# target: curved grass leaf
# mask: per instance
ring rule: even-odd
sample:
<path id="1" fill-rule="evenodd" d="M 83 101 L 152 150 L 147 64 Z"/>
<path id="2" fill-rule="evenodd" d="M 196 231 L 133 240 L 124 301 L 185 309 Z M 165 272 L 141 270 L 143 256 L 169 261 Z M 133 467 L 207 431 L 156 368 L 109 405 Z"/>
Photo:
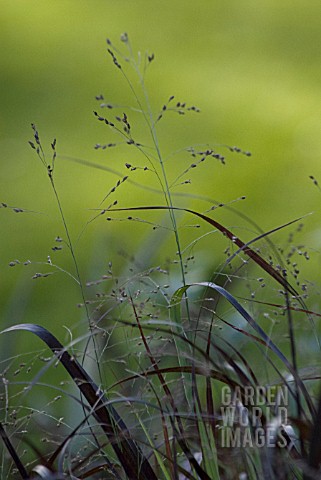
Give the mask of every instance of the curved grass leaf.
<path id="1" fill-rule="evenodd" d="M 189 213 L 202 219 L 213 226 L 239 247 L 238 253 L 243 252 L 249 257 L 267 273 L 293 295 L 297 296 L 297 293 L 287 280 L 264 259 L 257 253 L 248 246 L 258 239 L 262 238 L 300 220 L 300 218 L 266 232 L 255 239 L 247 243 L 245 243 L 228 229 L 220 223 L 205 215 L 196 211 L 186 208 L 166 206 L 141 206 L 137 207 L 113 208 L 108 211 L 127 211 L 150 210 L 170 210 L 183 211 Z"/>
<path id="2" fill-rule="evenodd" d="M 319 317 L 321 317 L 321 313 L 318 313 L 314 311 L 306 309 L 307 308 L 300 308 L 296 306 L 287 305 L 283 305 L 274 303 L 272 303 L 265 301 L 260 301 L 256 299 L 250 299 L 238 296 L 237 298 L 242 299 L 240 300 L 250 301 L 253 303 L 261 304 L 267 306 L 271 306 L 279 309 L 284 311 L 285 310 L 290 310 L 296 312 L 304 313 L 308 315 Z"/>
<path id="3" fill-rule="evenodd" d="M 177 304 L 177 300 L 181 299 L 184 293 L 192 286 L 200 286 L 213 289 L 227 300 L 241 315 L 253 329 L 257 332 L 267 345 L 277 356 L 291 373 L 295 379 L 300 388 L 308 406 L 313 419 L 316 414 L 314 406 L 304 384 L 295 369 L 285 356 L 273 342 L 271 339 L 251 316 L 233 296 L 226 290 L 222 287 L 212 282 L 197 282 L 181 287 L 174 292 L 171 302 L 172 307 L 176 308 Z"/>
<path id="4" fill-rule="evenodd" d="M 158 480 L 152 468 L 135 441 L 130 438 L 130 434 L 125 424 L 116 411 L 113 406 L 109 405 L 103 392 L 93 381 L 77 360 L 70 355 L 56 337 L 43 327 L 33 324 L 18 324 L 4 330 L 0 333 L 5 333 L 15 331 L 26 331 L 34 334 L 40 338 L 53 352 L 67 371 L 93 410 L 93 415 L 100 424 L 112 446 L 124 470 L 129 478 L 133 480 Z"/>
<path id="5" fill-rule="evenodd" d="M 233 388 L 240 387 L 240 384 L 231 379 L 224 374 L 211 368 L 207 368 L 194 366 L 182 366 L 168 367 L 158 368 L 158 371 L 150 370 L 138 373 L 125 378 L 118 381 L 113 384 L 111 388 L 113 388 L 124 383 L 132 381 L 139 378 L 152 376 L 160 374 L 172 373 L 179 373 L 177 374 L 187 373 L 192 374 L 193 372 L 197 375 L 207 377 L 209 377 L 214 380 L 217 380 L 230 386 Z"/>

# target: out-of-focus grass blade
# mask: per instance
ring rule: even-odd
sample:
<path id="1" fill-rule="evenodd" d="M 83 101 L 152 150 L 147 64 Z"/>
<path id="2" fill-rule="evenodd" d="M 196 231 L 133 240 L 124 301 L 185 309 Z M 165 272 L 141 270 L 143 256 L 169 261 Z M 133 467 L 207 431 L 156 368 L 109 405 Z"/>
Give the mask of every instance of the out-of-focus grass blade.
<path id="1" fill-rule="evenodd" d="M 321 395 L 320 395 L 318 404 L 318 408 L 316 416 L 314 420 L 312 431 L 310 439 L 310 449 L 308 461 L 309 466 L 314 469 L 318 470 L 321 462 L 321 427 L 320 429 L 321 423 Z M 309 475 L 307 478 L 312 479 Z"/>
<path id="2" fill-rule="evenodd" d="M 212 429 L 206 430 L 205 421 L 204 423 L 200 417 L 199 427 L 201 442 L 201 447 L 204 452 L 203 459 L 204 465 L 206 470 L 210 475 L 212 480 L 220 480 L 219 468 L 219 464 L 217 452 L 216 444 L 214 436 Z M 199 412 L 201 418 L 203 413 Z"/>
<path id="3" fill-rule="evenodd" d="M 25 331 L 33 333 L 41 339 L 52 351 L 57 357 L 69 374 L 93 410 L 93 414 L 100 424 L 111 444 L 121 464 L 129 478 L 133 480 L 158 480 L 152 468 L 135 441 L 129 437 L 129 432 L 126 426 L 114 408 L 108 402 L 104 394 L 78 362 L 66 351 L 61 343 L 47 330 L 43 327 L 33 324 L 18 324 L 4 330 L 0 333 L 5 333 L 15 331 Z"/>

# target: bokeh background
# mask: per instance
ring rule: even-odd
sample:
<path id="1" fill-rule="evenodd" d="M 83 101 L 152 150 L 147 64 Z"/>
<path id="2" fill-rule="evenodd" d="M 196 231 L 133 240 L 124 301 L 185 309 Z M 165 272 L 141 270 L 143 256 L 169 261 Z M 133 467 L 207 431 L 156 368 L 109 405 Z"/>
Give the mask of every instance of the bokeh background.
<path id="1" fill-rule="evenodd" d="M 107 53 L 106 37 L 122 49 L 120 34 L 127 31 L 134 51 L 154 53 L 155 59 L 147 71 L 146 82 L 152 108 L 157 112 L 170 96 L 200 108 L 201 113 L 182 116 L 168 115 L 160 126 L 161 148 L 165 155 L 192 144 L 226 144 L 250 151 L 252 156 L 227 154 L 226 165 L 210 161 L 193 171 L 193 183 L 176 191 L 207 196 L 225 203 L 245 195 L 247 200 L 234 203 L 234 208 L 252 218 L 265 231 L 312 212 L 304 221 L 304 229 L 295 239 L 309 250 L 313 260 L 304 264 L 304 276 L 317 283 L 320 272 L 320 192 L 308 176 L 320 177 L 321 139 L 321 5 L 319 1 L 287 0 L 280 1 L 234 0 L 165 0 L 154 2 L 143 0 L 75 0 L 37 1 L 14 0 L 10 2 L 1 1 L 0 32 L 1 85 L 0 142 L 1 149 L 0 202 L 39 213 L 16 213 L 11 209 L 1 208 L 0 287 L 1 328 L 20 322 L 34 322 L 49 326 L 60 337 L 66 334 L 63 325 L 73 326 L 83 314 L 75 307 L 80 300 L 79 290 L 68 275 L 57 273 L 44 279 L 32 280 L 34 273 L 53 271 L 46 263 L 48 254 L 62 268 L 74 272 L 68 249 L 56 254 L 51 250 L 56 236 L 65 237 L 58 210 L 45 170 L 27 143 L 32 137 L 31 122 L 37 125 L 43 145 L 50 157 L 50 142 L 57 137 L 56 185 L 75 246 L 84 282 L 98 278 L 112 259 L 117 273 L 126 255 L 138 254 L 142 260 L 148 245 L 151 264 L 155 262 L 151 246 L 164 254 L 168 245 L 159 230 L 154 233 L 144 225 L 121 222 L 98 222 L 88 227 L 78 242 L 77 238 L 87 220 L 92 216 L 89 209 L 98 207 L 102 199 L 119 177 L 112 173 L 72 162 L 67 156 L 99 164 L 126 174 L 125 162 L 144 166 L 146 160 L 124 147 L 108 151 L 94 150 L 95 143 L 107 143 L 114 140 L 113 135 L 94 118 L 93 112 L 97 107 L 96 95 L 103 94 L 107 102 L 135 105 L 135 100 Z M 201 280 L 222 261 L 222 248 L 217 235 L 208 242 L 198 242 L 199 263 L 195 267 L 197 280 Z M 163 198 L 126 183 L 116 195 L 120 206 L 163 203 Z M 247 241 L 259 233 L 237 215 L 222 209 L 215 217 L 236 231 Z M 190 158 L 179 156 L 167 160 L 166 167 L 171 178 L 189 166 Z M 212 204 L 188 197 L 178 197 L 178 205 L 205 211 Z M 132 180 L 157 187 L 151 178 L 134 174 Z M 288 231 L 272 238 L 281 244 L 287 241 Z M 9 263 L 17 259 L 22 263 L 30 259 L 31 265 L 10 267 Z M 164 214 L 152 216 L 147 214 L 141 218 L 163 222 Z M 135 117 L 137 133 L 143 129 L 139 117 Z M 5 341 L 4 349 L 16 348 Z"/>

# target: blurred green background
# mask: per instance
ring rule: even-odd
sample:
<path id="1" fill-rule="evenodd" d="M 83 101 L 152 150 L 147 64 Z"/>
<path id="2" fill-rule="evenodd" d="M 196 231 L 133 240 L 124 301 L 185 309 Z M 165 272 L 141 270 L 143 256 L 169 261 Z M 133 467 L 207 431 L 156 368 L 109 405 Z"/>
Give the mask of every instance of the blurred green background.
<path id="1" fill-rule="evenodd" d="M 193 183 L 176 191 L 208 196 L 226 203 L 245 195 L 245 201 L 234 204 L 235 208 L 249 216 L 267 230 L 313 211 L 304 221 L 305 227 L 299 238 L 314 255 L 305 274 L 315 282 L 320 274 L 318 251 L 320 247 L 319 222 L 321 195 L 308 176 L 320 177 L 321 135 L 321 3 L 316 0 L 307 1 L 207 0 L 165 0 L 154 2 L 145 0 L 37 1 L 14 0 L 10 2 L 1 1 L 0 31 L 1 47 L 1 103 L 0 134 L 1 150 L 0 202 L 43 213 L 17 213 L 1 208 L 0 289 L 1 324 L 3 328 L 14 323 L 28 321 L 48 325 L 58 335 L 64 335 L 62 325 L 72 325 L 79 320 L 79 291 L 67 275 L 56 274 L 45 279 L 30 280 L 35 273 L 51 271 L 46 264 L 47 254 L 64 269 L 74 271 L 67 249 L 58 255 L 52 252 L 55 236 L 65 237 L 52 191 L 45 171 L 27 141 L 32 139 L 31 121 L 37 125 L 43 145 L 50 155 L 50 142 L 57 137 L 56 184 L 72 236 L 75 240 L 91 214 L 88 209 L 98 207 L 101 200 L 118 179 L 116 175 L 68 161 L 63 155 L 75 157 L 115 169 L 125 175 L 125 162 L 144 165 L 147 161 L 132 150 L 122 148 L 109 151 L 94 150 L 94 144 L 115 141 L 110 131 L 97 122 L 92 113 L 97 107 L 95 96 L 102 93 L 108 102 L 136 105 L 127 85 L 114 67 L 106 50 L 106 37 L 122 48 L 118 39 L 123 31 L 128 33 L 134 51 L 154 53 L 156 58 L 148 70 L 146 81 L 152 107 L 157 112 L 170 96 L 200 108 L 202 113 L 183 116 L 169 115 L 160 126 L 161 148 L 165 155 L 186 146 L 203 143 L 236 145 L 253 153 L 251 157 L 228 154 L 225 166 L 216 161 L 208 162 L 193 171 Z M 117 262 L 117 249 L 124 248 L 128 254 L 142 253 L 148 243 L 145 225 L 101 221 L 88 228 L 77 245 L 76 251 L 84 280 L 93 280 L 105 271 L 110 260 Z M 147 197 L 147 191 L 125 184 L 116 195 L 120 206 L 164 203 L 161 196 Z M 213 243 L 199 242 L 200 269 L 208 273 L 222 260 L 222 248 Z M 244 220 L 222 209 L 216 217 L 248 241 L 257 234 Z M 168 160 L 166 166 L 171 177 L 188 167 L 191 159 L 180 157 Z M 176 204 L 204 211 L 212 204 L 180 197 Z M 33 262 L 28 267 L 7 265 L 14 259 Z M 156 249 L 163 249 L 160 235 L 150 240 Z M 132 180 L 149 184 L 151 179 L 137 174 Z M 202 254 L 202 249 L 211 247 L 211 254 Z M 205 280 L 199 270 L 195 280 Z M 162 220 L 162 214 L 153 217 Z"/>

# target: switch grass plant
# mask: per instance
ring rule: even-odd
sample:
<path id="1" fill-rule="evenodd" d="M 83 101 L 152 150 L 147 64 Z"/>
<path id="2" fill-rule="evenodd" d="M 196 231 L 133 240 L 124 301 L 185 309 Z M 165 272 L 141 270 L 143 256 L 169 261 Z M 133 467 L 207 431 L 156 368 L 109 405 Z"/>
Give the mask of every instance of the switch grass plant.
<path id="1" fill-rule="evenodd" d="M 308 308 L 309 286 L 300 280 L 300 262 L 310 259 L 304 246 L 295 244 L 295 235 L 303 226 L 300 218 L 266 232 L 230 203 L 244 201 L 245 196 L 226 203 L 196 195 L 191 178 L 196 169 L 222 168 L 234 155 L 251 156 L 248 151 L 225 145 L 198 145 L 164 156 L 158 130 L 170 115 L 200 115 L 199 109 L 171 95 L 155 115 L 148 96 L 145 77 L 154 59 L 154 54 L 134 55 L 128 36 L 123 33 L 119 49 L 107 39 L 107 50 L 117 74 L 133 96 L 133 107 L 117 106 L 98 94 L 94 116 L 104 129 L 109 142 L 96 144 L 94 149 L 114 152 L 115 148 L 128 148 L 121 171 L 108 166 L 69 157 L 72 161 L 119 176 L 107 192 L 102 192 L 100 205 L 93 210 L 78 237 L 83 237 L 95 223 L 107 230 L 125 221 L 125 236 L 130 236 L 138 223 L 175 241 L 172 255 L 166 245 L 155 252 L 155 240 L 141 242 L 136 252 L 120 251 L 125 264 L 124 270 L 115 272 L 113 259 L 109 259 L 106 270 L 94 279 L 82 279 L 77 239 L 72 239 L 56 183 L 56 173 L 60 159 L 53 140 L 49 159 L 36 126 L 32 124 L 33 138 L 30 144 L 46 171 L 62 222 L 63 233 L 55 239 L 55 246 L 42 273 L 34 272 L 33 279 L 40 281 L 56 272 L 66 275 L 79 287 L 82 334 L 75 336 L 69 329 L 69 339 L 63 345 L 49 329 L 37 324 L 16 324 L 2 331 L 2 338 L 16 335 L 35 336 L 48 348 L 48 353 L 22 352 L 11 358 L 2 358 L 2 412 L 0 431 L 3 444 L 0 478 L 92 479 L 107 478 L 139 480 L 228 479 L 270 479 L 319 478 L 321 457 L 321 399 L 318 395 L 319 381 L 318 361 L 308 369 L 300 357 L 302 349 L 301 331 L 319 356 L 317 321 L 320 314 Z M 235 228 L 217 220 L 218 213 L 230 212 L 255 235 L 245 241 Z M 121 199 L 127 184 L 145 190 L 148 202 L 136 204 L 135 197 L 128 206 Z M 217 236 L 223 238 L 225 260 L 214 268 L 214 251 L 220 243 Z M 72 272 L 59 263 L 59 253 L 63 248 L 69 251 L 73 264 Z M 281 247 L 272 240 L 283 231 L 291 231 L 286 247 Z M 190 207 L 190 201 L 196 197 L 208 202 L 205 212 Z M 184 158 L 182 171 L 168 167 L 176 154 Z M 32 261 L 11 260 L 9 266 L 17 268 L 32 268 Z M 210 247 L 202 260 L 202 243 L 208 236 Z M 49 375 L 59 367 L 60 382 L 57 375 Z M 17 209 L 2 202 L 2 208 Z M 39 406 L 41 395 L 47 400 Z M 304 327 L 297 328 L 298 318 Z"/>

